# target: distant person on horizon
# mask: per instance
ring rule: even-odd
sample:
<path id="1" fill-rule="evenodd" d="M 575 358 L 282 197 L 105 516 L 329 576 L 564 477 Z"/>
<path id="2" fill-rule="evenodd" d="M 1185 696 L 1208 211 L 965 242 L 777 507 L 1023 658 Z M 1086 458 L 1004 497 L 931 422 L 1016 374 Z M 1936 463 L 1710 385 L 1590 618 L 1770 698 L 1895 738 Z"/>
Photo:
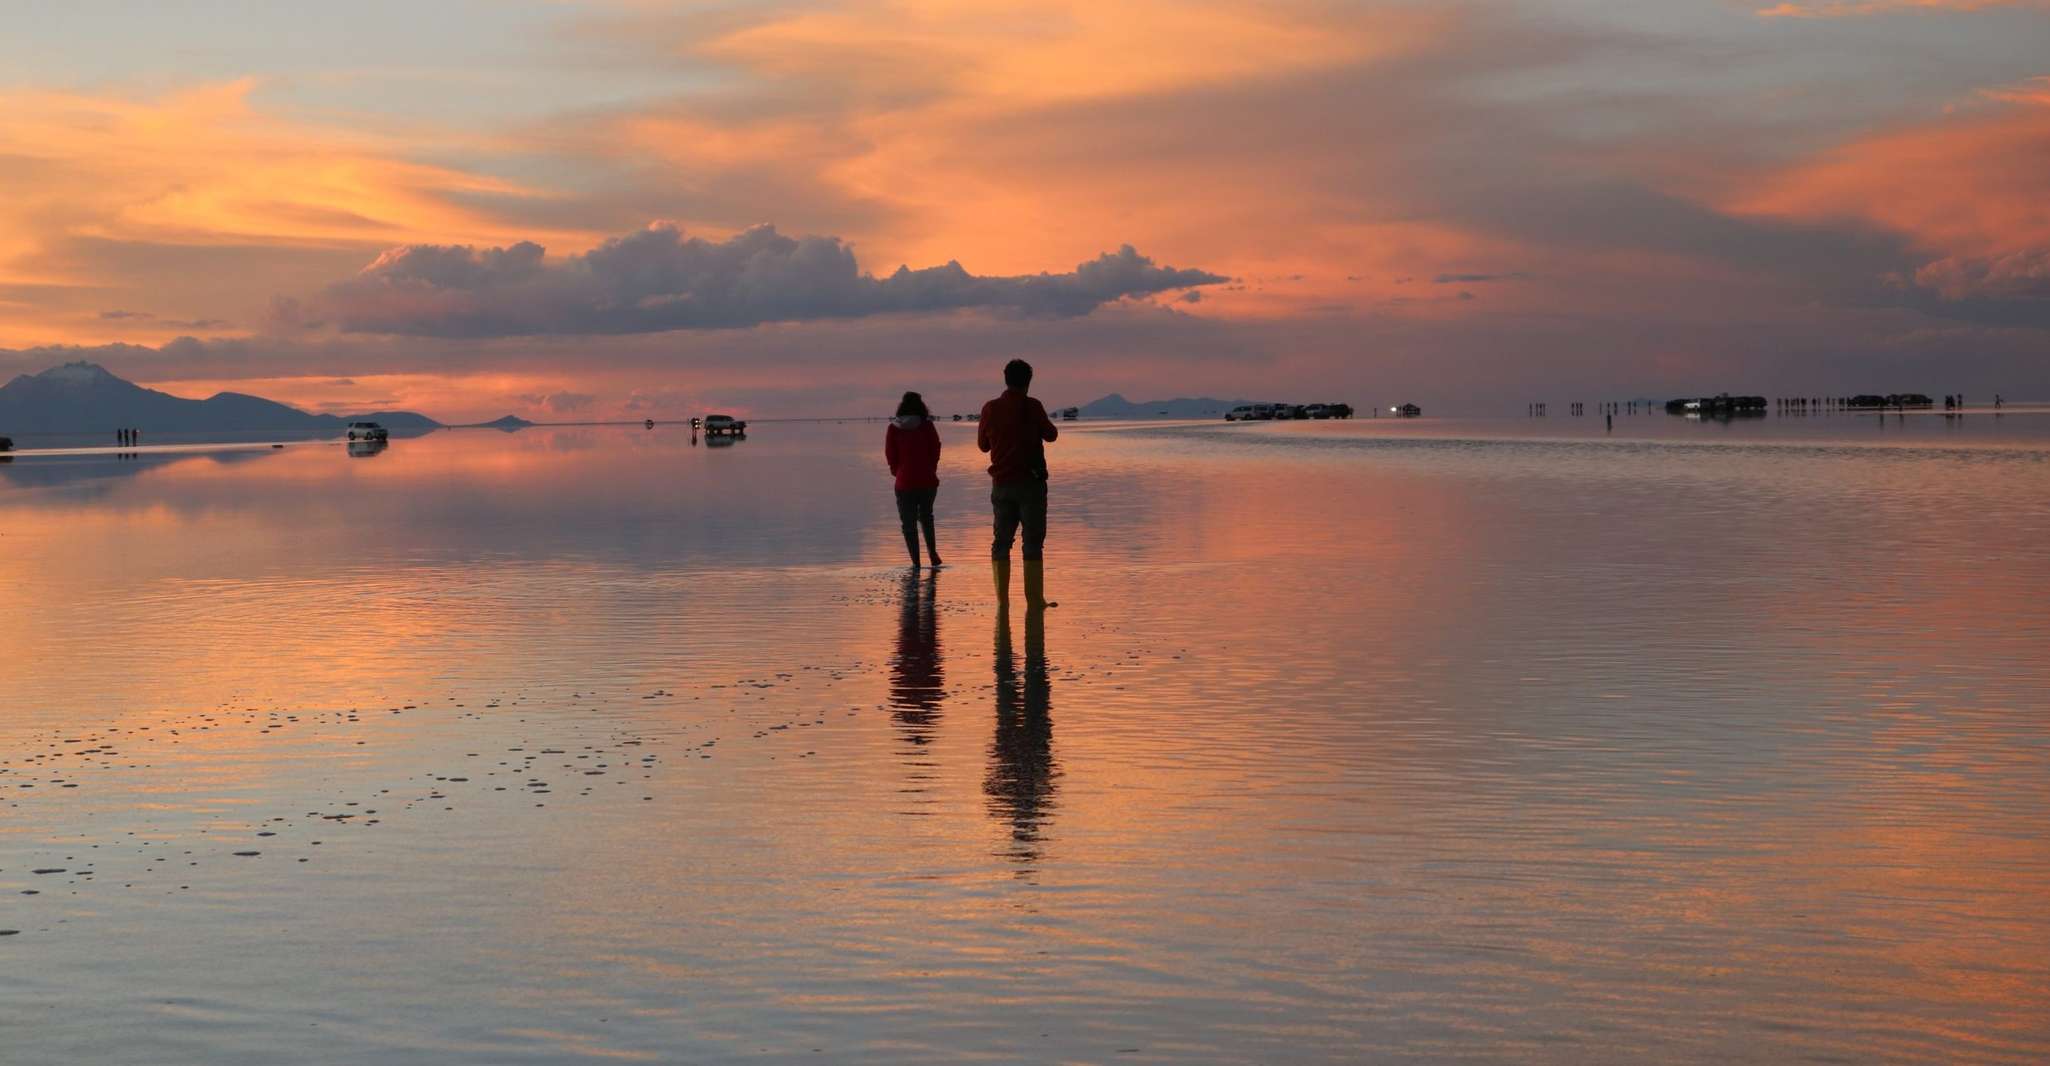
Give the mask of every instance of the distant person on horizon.
<path id="1" fill-rule="evenodd" d="M 1008 608 L 1009 596 L 1010 553 L 1015 534 L 1023 527 L 1024 588 L 1029 609 L 1054 606 L 1043 597 L 1043 550 L 1048 510 L 1047 471 L 1043 445 L 1056 439 L 1059 433 L 1040 401 L 1027 396 L 1034 369 L 1022 359 L 1014 359 L 1004 367 L 1005 392 L 982 407 L 978 431 L 978 449 L 990 455 L 994 522 L 992 557 L 995 588 L 1000 607 Z"/>
<path id="2" fill-rule="evenodd" d="M 919 534 L 922 530 L 933 570 L 944 565 L 937 549 L 933 512 L 938 486 L 937 467 L 941 451 L 941 440 L 920 393 L 908 391 L 902 397 L 895 417 L 886 430 L 885 457 L 891 471 L 895 476 L 895 493 L 902 531 L 913 569 L 920 566 Z"/>

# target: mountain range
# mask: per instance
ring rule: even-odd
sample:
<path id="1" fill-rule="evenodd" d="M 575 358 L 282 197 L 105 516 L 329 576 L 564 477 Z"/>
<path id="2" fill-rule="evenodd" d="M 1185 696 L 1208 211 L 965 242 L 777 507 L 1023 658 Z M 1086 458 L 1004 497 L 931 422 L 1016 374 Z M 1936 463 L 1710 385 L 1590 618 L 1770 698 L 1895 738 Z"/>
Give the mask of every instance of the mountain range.
<path id="1" fill-rule="evenodd" d="M 1080 407 L 1082 417 L 1117 419 L 1164 417 L 1175 418 L 1198 418 L 1219 416 L 1234 407 L 1251 402 L 1244 400 L 1229 400 L 1204 397 L 1135 402 L 1129 401 L 1120 394 L 1113 393 Z"/>
<path id="2" fill-rule="evenodd" d="M 392 430 L 434 429 L 442 424 L 413 412 L 377 412 L 344 416 L 313 414 L 272 400 L 226 391 L 203 400 L 181 398 L 133 384 L 90 362 L 73 362 L 32 375 L 22 374 L 0 388 L 0 433 L 33 433 L 112 432 L 118 428 L 136 428 L 145 433 L 195 433 L 247 430 L 338 431 L 351 421 L 375 421 Z"/>

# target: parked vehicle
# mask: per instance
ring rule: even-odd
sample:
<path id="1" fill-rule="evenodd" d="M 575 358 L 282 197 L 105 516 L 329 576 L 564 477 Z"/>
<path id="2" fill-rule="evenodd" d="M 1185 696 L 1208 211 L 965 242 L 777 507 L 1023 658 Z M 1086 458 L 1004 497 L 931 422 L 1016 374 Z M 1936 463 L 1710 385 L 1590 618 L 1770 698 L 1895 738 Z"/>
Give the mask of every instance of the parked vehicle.
<path id="1" fill-rule="evenodd" d="M 7 452 L 12 450 L 14 446 L 11 437 L 0 436 L 0 452 Z"/>
<path id="2" fill-rule="evenodd" d="M 1403 403 L 1395 410 L 1399 417 L 1408 418 L 1420 417 L 1422 413 L 1421 409 L 1418 405 L 1411 403 Z"/>
<path id="3" fill-rule="evenodd" d="M 380 424 L 375 422 L 362 421 L 348 423 L 346 435 L 348 440 L 381 441 L 387 440 L 389 435 L 388 430 Z"/>
<path id="4" fill-rule="evenodd" d="M 1254 416 L 1254 405 L 1247 404 L 1236 406 L 1227 411 L 1224 416 L 1225 421 L 1230 422 L 1252 420 Z"/>
<path id="5" fill-rule="evenodd" d="M 706 436 L 744 436 L 748 424 L 743 420 L 739 420 L 727 415 L 717 414 L 705 416 L 703 425 Z"/>
<path id="6" fill-rule="evenodd" d="M 1354 410 L 1351 405 L 1343 403 L 1334 403 L 1326 405 L 1329 417 L 1339 419 L 1351 419 L 1354 415 Z"/>
<path id="7" fill-rule="evenodd" d="M 1060 418 L 1065 421 L 1072 421 L 1079 418 L 1079 408 L 1071 406 L 1060 410 Z"/>
<path id="8" fill-rule="evenodd" d="M 1320 403 L 1308 404 L 1303 409 L 1304 417 L 1315 420 L 1326 419 L 1330 417 L 1327 405 Z"/>

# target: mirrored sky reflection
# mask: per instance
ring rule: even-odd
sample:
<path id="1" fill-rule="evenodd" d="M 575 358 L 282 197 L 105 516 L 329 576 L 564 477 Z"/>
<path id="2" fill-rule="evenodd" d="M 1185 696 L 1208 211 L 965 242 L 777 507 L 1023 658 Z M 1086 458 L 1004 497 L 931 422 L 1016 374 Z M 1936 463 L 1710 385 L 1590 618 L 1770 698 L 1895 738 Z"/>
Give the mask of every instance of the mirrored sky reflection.
<path id="1" fill-rule="evenodd" d="M 2050 698 L 2050 417 L 1784 419 L 1732 427 L 1619 417 L 1615 437 L 1526 422 L 1075 426 L 1055 445 L 1049 613 L 991 610 L 980 473 L 965 428 L 947 424 L 938 520 L 950 570 L 906 576 L 875 424 L 773 424 L 717 450 L 672 427 L 441 432 L 356 458 L 337 445 L 129 460 L 20 458 L 0 467 L 0 613 L 11 620 L 0 700 L 0 930 L 0 1028 L 22 1061 L 659 1061 L 739 1058 L 1340 1061 L 1469 1055 L 1504 1061 L 2040 1061 L 2050 1054 L 2050 732 L 2040 711 Z"/>

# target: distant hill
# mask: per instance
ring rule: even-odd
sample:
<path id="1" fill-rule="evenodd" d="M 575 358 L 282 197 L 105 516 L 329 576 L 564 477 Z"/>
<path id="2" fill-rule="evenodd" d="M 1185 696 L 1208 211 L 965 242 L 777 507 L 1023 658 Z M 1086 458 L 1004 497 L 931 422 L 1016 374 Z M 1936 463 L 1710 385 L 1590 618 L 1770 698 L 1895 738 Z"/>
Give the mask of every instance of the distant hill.
<path id="1" fill-rule="evenodd" d="M 92 363 L 75 361 L 34 375 L 20 375 L 0 389 L 0 433 L 111 432 L 128 426 L 149 433 L 197 433 L 244 430 L 338 431 L 350 421 L 375 421 L 395 430 L 439 428 L 440 422 L 409 411 L 344 416 L 318 415 L 255 396 L 224 392 L 204 400 L 185 399 L 135 385 Z"/>
<path id="2" fill-rule="evenodd" d="M 1113 393 L 1080 407 L 1082 417 L 1101 418 L 1145 418 L 1156 417 L 1189 418 L 1219 417 L 1232 408 L 1252 401 L 1218 399 L 1205 397 L 1139 402 L 1128 401 L 1121 394 Z"/>
<path id="3" fill-rule="evenodd" d="M 508 414 L 498 419 L 489 422 L 461 425 L 453 428 L 473 428 L 496 429 L 506 431 L 512 431 L 532 427 L 535 423 L 512 414 Z"/>

